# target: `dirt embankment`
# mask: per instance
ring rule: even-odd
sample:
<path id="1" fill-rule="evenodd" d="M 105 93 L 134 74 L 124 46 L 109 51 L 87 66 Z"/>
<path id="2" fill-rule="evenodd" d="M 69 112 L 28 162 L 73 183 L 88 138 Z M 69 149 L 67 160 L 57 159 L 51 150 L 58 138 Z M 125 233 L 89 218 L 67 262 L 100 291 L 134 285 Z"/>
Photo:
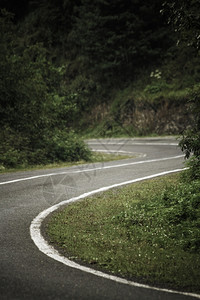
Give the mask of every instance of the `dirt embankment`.
<path id="1" fill-rule="evenodd" d="M 126 105 L 118 107 L 118 109 L 113 112 L 111 106 L 103 104 L 93 108 L 92 112 L 87 116 L 87 120 L 91 126 L 95 124 L 99 124 L 102 123 L 105 131 L 108 130 L 112 130 L 118 126 L 129 127 L 133 128 L 134 132 L 141 134 L 180 134 L 187 128 L 191 126 L 193 117 L 188 111 L 186 103 L 174 103 L 170 101 L 164 101 L 158 104 L 153 104 L 141 102 L 134 103 L 133 105 Z"/>

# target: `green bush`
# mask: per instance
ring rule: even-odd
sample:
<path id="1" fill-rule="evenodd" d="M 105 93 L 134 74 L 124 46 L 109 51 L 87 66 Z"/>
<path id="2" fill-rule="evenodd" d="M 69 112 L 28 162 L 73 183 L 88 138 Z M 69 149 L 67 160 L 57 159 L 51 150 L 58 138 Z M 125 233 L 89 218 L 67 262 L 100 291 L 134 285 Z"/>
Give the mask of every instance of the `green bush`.
<path id="1" fill-rule="evenodd" d="M 56 161 L 70 161 L 68 162 L 75 161 L 83 160 L 87 161 L 90 160 L 91 156 L 91 152 L 81 139 L 72 132 L 67 133 L 63 131 L 59 132 L 55 132 L 51 139 L 47 140 L 46 147 L 47 157 L 51 162 Z"/>
<path id="2" fill-rule="evenodd" d="M 2 126 L 0 129 L 0 164 L 2 168 L 6 168 L 10 167 L 13 168 L 19 165 L 23 165 L 27 163 L 27 160 L 26 155 L 24 155 L 25 150 L 26 152 L 27 143 L 27 139 L 21 135 L 21 134 L 6 126 Z"/>
<path id="3" fill-rule="evenodd" d="M 0 164 L 1 168 L 14 168 L 22 166 L 45 164 L 56 162 L 72 162 L 76 161 L 83 160 L 87 161 L 91 159 L 91 152 L 82 140 L 73 132 L 69 132 L 54 130 L 51 134 L 41 138 L 37 145 L 32 146 L 29 139 L 25 137 L 21 136 L 19 132 L 12 130 L 9 128 L 2 128 L 0 131 L 0 154 L 1 152 L 0 160 Z"/>
<path id="4" fill-rule="evenodd" d="M 129 239 L 141 238 L 141 235 L 149 245 L 157 245 L 161 248 L 169 247 L 172 242 L 186 251 L 196 252 L 200 251 L 200 181 L 198 180 L 191 183 L 184 183 L 180 182 L 177 186 L 168 187 L 159 195 L 152 199 L 147 199 L 140 203 L 130 205 L 115 218 L 126 227 L 127 235 Z M 143 234 L 140 234 L 141 230 Z"/>
<path id="5" fill-rule="evenodd" d="M 200 180 L 200 162 L 198 157 L 193 156 L 186 162 L 186 166 L 189 168 L 182 174 L 182 177 L 183 181 L 188 182 L 195 180 Z"/>
<path id="6" fill-rule="evenodd" d="M 179 144 L 182 150 L 185 154 L 186 159 L 190 158 L 188 165 L 189 169 L 187 173 L 186 172 L 188 180 L 200 179 L 200 86 L 199 84 L 194 86 L 190 93 L 190 112 L 194 115 L 193 122 L 190 129 L 185 130 Z"/>
<path id="7" fill-rule="evenodd" d="M 81 159 L 88 160 L 90 156 L 90 152 L 83 142 L 79 140 L 71 131 L 70 127 L 76 112 L 76 104 L 65 89 L 64 84 L 64 72 L 62 67 L 56 68 L 47 58 L 46 49 L 40 44 L 25 46 L 20 46 L 19 38 L 16 27 L 12 22 L 12 15 L 5 11 L 1 11 L 0 18 L 0 125 L 0 165 L 3 167 L 15 167 L 23 165 L 43 164 L 58 161 L 76 161 Z"/>

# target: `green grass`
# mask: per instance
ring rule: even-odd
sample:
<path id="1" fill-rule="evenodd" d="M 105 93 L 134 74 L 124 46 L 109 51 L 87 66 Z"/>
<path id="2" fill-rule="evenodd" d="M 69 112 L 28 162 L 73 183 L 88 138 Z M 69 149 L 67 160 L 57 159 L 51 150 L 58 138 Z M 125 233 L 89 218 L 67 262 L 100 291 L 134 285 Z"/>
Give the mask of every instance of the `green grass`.
<path id="1" fill-rule="evenodd" d="M 0 174 L 13 172 L 26 171 L 33 170 L 50 169 L 57 168 L 70 167 L 75 165 L 79 165 L 89 163 L 101 162 L 105 162 L 117 160 L 126 159 L 131 157 L 132 158 L 135 156 L 133 155 L 123 155 L 115 153 L 92 152 L 91 158 L 89 162 L 83 160 L 75 162 L 59 162 L 48 164 L 40 165 L 29 165 L 21 166 L 14 168 L 6 168 L 0 165 Z"/>
<path id="2" fill-rule="evenodd" d="M 200 292 L 200 220 L 200 205 L 199 182 L 189 185 L 180 182 L 179 175 L 175 174 L 157 179 L 146 181 L 105 192 L 68 206 L 62 210 L 53 214 L 43 228 L 48 237 L 49 241 L 65 255 L 72 259 L 102 270 L 130 279 L 145 283 L 192 292 Z"/>

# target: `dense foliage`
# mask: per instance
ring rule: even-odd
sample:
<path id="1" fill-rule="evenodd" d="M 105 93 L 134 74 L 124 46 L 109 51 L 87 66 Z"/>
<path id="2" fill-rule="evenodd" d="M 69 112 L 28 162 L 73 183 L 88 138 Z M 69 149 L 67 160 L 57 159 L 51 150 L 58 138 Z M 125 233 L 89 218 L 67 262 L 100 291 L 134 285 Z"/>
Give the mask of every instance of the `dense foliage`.
<path id="1" fill-rule="evenodd" d="M 120 0 L 116 1 L 104 1 L 100 0 L 94 1 L 82 1 L 80 5 L 76 9 L 76 14 L 73 19 L 73 28 L 69 36 L 69 41 L 73 43 L 78 50 L 80 55 L 83 55 L 90 65 L 91 65 L 100 72 L 104 72 L 104 76 L 108 72 L 122 72 L 127 75 L 127 71 L 131 72 L 141 64 L 143 65 L 148 64 L 153 60 L 157 60 L 162 55 L 162 51 L 170 45 L 170 39 L 166 39 L 168 31 L 166 26 L 163 22 L 161 14 L 159 14 L 159 1 L 125 1 Z"/>
<path id="2" fill-rule="evenodd" d="M 185 45 L 190 45 L 198 49 L 200 45 L 200 29 L 199 25 L 200 21 L 200 14 L 199 16 L 200 5 L 199 0 L 169 0 L 163 2 L 162 7 L 162 12 L 167 15 L 168 19 L 168 23 L 173 26 L 174 30 L 179 33 L 179 42 L 187 44 Z"/>
<path id="3" fill-rule="evenodd" d="M 200 3 L 198 0 L 186 1 L 188 0 L 179 1 L 175 1 L 171 0 L 167 1 L 163 4 L 164 12 L 167 12 L 169 17 L 169 23 L 171 23 L 175 29 L 179 34 L 180 43 L 185 44 L 192 47 L 196 50 L 197 55 L 199 58 L 200 34 L 200 17 L 199 13 L 200 9 Z M 185 130 L 181 139 L 180 144 L 181 149 L 185 152 L 185 157 L 188 158 L 192 156 L 189 162 L 189 170 L 187 174 L 190 180 L 199 179 L 200 177 L 200 87 L 198 83 L 197 85 L 193 85 L 189 94 L 189 102 L 190 106 L 189 108 L 193 115 L 193 121 L 190 128 Z"/>
<path id="4" fill-rule="evenodd" d="M 183 135 L 179 144 L 187 159 L 190 158 L 189 162 L 188 163 L 189 169 L 187 172 L 188 177 L 192 180 L 196 179 L 200 179 L 200 86 L 196 86 L 198 87 L 193 88 L 190 95 L 190 109 L 193 113 L 194 118 L 190 128 L 184 131 Z"/>
<path id="5" fill-rule="evenodd" d="M 89 152 L 80 140 L 79 142 L 74 134 L 70 133 L 70 127 L 73 116 L 76 112 L 75 104 L 71 103 L 71 99 L 62 86 L 62 70 L 56 68 L 47 60 L 46 49 L 39 44 L 30 45 L 26 47 L 20 47 L 20 41 L 16 31 L 16 27 L 12 21 L 12 15 L 6 11 L 2 11 L 0 22 L 0 91 L 0 133 L 1 141 L 0 148 L 1 152 L 0 163 L 3 167 L 13 167 L 20 165 L 45 163 L 55 161 L 71 161 L 89 158 Z"/>
<path id="6" fill-rule="evenodd" d="M 69 138 L 68 133 L 72 128 L 81 131 L 86 127 L 99 125 L 95 134 L 113 134 L 113 129 L 120 133 L 126 125 L 131 128 L 123 133 L 140 134 L 163 133 L 166 121 L 159 125 L 155 121 L 150 124 L 147 119 L 162 119 L 157 113 L 160 109 L 162 117 L 162 107 L 184 106 L 188 97 L 187 88 L 192 86 L 196 89 L 200 78 L 199 57 L 199 5 L 197 0 L 189 1 L 131 0 L 127 1 L 85 0 L 29 0 L 25 1 L 13 0 L 7 1 L 1 0 L 0 7 L 5 11 L 1 13 L 0 52 L 0 83 L 1 93 L 0 97 L 1 153 L 1 164 L 9 166 L 24 163 L 32 163 L 50 161 L 60 159 L 62 155 L 52 157 L 57 151 L 51 150 L 53 141 L 60 145 Z M 166 133 L 178 133 L 182 128 L 175 126 Z M 140 110 L 139 121 L 134 113 Z M 140 119 L 145 111 L 144 122 Z M 184 115 L 179 122 L 184 124 Z M 171 123 L 176 123 L 176 117 Z M 151 110 L 152 116 L 148 115 Z"/>

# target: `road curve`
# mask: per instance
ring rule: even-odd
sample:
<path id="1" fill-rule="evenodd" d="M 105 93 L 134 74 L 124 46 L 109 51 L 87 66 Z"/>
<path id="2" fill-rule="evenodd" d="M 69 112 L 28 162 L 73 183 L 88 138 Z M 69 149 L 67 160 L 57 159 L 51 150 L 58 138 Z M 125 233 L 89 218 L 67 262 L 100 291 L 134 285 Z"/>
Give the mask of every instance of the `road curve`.
<path id="1" fill-rule="evenodd" d="M 61 202 L 104 187 L 114 185 L 159 173 L 183 168 L 183 156 L 177 145 L 177 141 L 172 138 L 153 138 L 149 139 L 121 139 L 93 140 L 87 141 L 92 149 L 114 152 L 134 154 L 134 158 L 106 163 L 99 163 L 68 168 L 13 173 L 0 175 L 0 299 L 121 299 L 153 299 L 194 299 L 198 297 L 176 293 L 169 293 L 165 291 L 125 284 L 76 269 L 68 266 L 51 258 L 39 251 L 30 236 L 29 229 L 31 223 L 39 213 Z"/>

